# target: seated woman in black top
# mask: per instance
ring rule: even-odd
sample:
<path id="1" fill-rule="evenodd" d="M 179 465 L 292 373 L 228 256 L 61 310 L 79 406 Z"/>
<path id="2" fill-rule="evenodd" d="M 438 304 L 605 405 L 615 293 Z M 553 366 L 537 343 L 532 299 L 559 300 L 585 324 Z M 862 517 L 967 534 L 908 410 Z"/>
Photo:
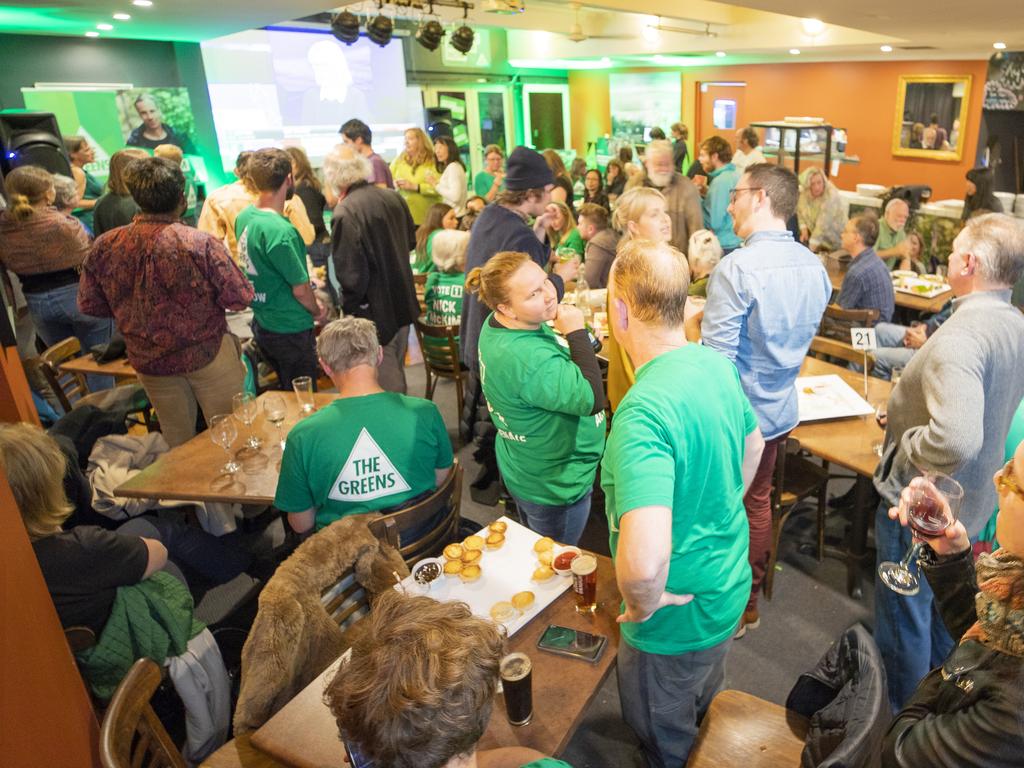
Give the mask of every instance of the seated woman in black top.
<path id="1" fill-rule="evenodd" d="M 62 626 L 87 626 L 99 635 L 108 620 L 118 587 L 134 585 L 162 568 L 185 581 L 180 570 L 168 559 L 178 557 L 179 564 L 212 583 L 224 582 L 238 575 L 249 563 L 249 555 L 231 548 L 204 531 L 154 517 L 137 517 L 113 531 L 85 524 L 66 531 L 61 527 L 74 510 L 65 494 L 63 481 L 67 459 L 55 440 L 37 427 L 21 423 L 0 425 L 0 465 L 9 482 Z"/>
<path id="2" fill-rule="evenodd" d="M 1024 763 L 1024 442 L 1019 444 L 1012 459 L 994 477 L 999 499 L 996 536 L 1001 548 L 992 554 L 983 554 L 974 565 L 971 543 L 962 524 L 958 521 L 937 538 L 925 538 L 921 553 L 922 570 L 934 592 L 936 605 L 952 637 L 961 639 L 942 666 L 927 675 L 890 727 L 883 746 L 882 765 L 886 768 L 931 768 L 935 766 L 973 766 L 985 768 L 1009 768 Z M 899 509 L 893 508 L 888 514 L 906 526 L 909 491 L 904 489 Z"/>

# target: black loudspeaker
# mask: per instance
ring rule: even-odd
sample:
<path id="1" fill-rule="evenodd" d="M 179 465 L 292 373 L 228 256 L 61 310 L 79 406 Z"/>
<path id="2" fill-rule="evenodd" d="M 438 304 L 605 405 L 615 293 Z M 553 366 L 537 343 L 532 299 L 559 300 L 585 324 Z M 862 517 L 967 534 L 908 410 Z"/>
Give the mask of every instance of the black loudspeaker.
<path id="1" fill-rule="evenodd" d="M 424 115 L 427 133 L 432 140 L 441 137 L 453 137 L 452 124 L 452 114 L 450 109 L 435 107 L 427 107 L 424 111 Z"/>
<path id="2" fill-rule="evenodd" d="M 55 116 L 51 113 L 12 111 L 2 111 L 0 115 L 0 170 L 5 175 L 15 168 L 24 165 L 34 165 L 44 168 L 52 173 L 71 176 L 71 164 L 59 130 Z"/>

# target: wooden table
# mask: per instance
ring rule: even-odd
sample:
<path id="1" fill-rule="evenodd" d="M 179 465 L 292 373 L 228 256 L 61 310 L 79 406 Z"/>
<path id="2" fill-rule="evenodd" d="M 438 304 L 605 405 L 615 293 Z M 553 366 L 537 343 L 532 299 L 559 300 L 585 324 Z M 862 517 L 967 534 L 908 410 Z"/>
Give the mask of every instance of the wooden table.
<path id="1" fill-rule="evenodd" d="M 598 611 L 591 617 L 575 613 L 575 594 L 570 588 L 517 633 L 509 642 L 509 650 L 526 652 L 533 663 L 532 677 L 534 713 L 531 723 L 516 728 L 508 723 L 502 696 L 497 696 L 489 725 L 479 744 L 480 749 L 514 746 L 530 747 L 548 755 L 558 755 L 564 750 L 614 663 L 619 642 L 619 631 L 615 619 L 620 611 L 620 599 L 610 558 L 598 555 Z M 251 736 L 250 743 L 271 758 L 290 768 L 320 768 L 344 765 L 344 755 L 335 720 L 324 703 L 322 694 L 332 672 L 330 667 Z M 602 658 L 594 664 L 541 651 L 536 646 L 539 637 L 550 623 L 608 636 L 608 644 Z M 210 765 L 232 765 L 227 760 L 239 751 L 229 743 L 211 759 Z"/>
<path id="2" fill-rule="evenodd" d="M 951 289 L 931 298 L 906 293 L 899 291 L 894 291 L 895 305 L 916 312 L 933 314 L 938 313 L 953 296 Z M 834 291 L 840 291 L 846 272 L 838 268 L 829 266 L 827 269 Z"/>
<path id="3" fill-rule="evenodd" d="M 883 440 L 884 432 L 877 424 L 873 415 L 798 424 L 791 434 L 804 449 L 830 463 L 844 467 L 856 473 L 856 493 L 854 513 L 846 548 L 842 553 L 847 565 L 848 592 L 852 595 L 860 598 L 860 569 L 866 554 L 867 531 L 872 519 L 874 510 L 864 508 L 870 490 L 871 478 L 880 459 L 872 447 L 874 443 Z M 800 376 L 838 375 L 860 394 L 864 395 L 864 376 L 843 367 L 808 357 L 801 368 Z M 888 400 L 893 387 L 890 382 L 868 376 L 868 401 L 873 404 Z"/>
<path id="4" fill-rule="evenodd" d="M 270 394 L 279 394 L 284 398 L 288 411 L 281 431 L 284 435 L 303 416 L 294 392 L 268 392 L 258 397 L 259 413 L 252 427 L 253 432 L 263 440 L 263 447 L 254 455 L 248 456 L 241 450 L 249 432 L 239 421 L 237 438 L 233 449 L 241 469 L 232 476 L 221 471 L 227 459 L 226 452 L 212 441 L 207 430 L 183 444 L 172 449 L 114 491 L 115 495 L 122 497 L 269 505 L 273 502 L 280 470 L 281 451 L 277 442 L 277 429 L 266 419 L 263 403 Z M 315 393 L 316 407 L 322 407 L 337 398 L 337 394 Z"/>
<path id="5" fill-rule="evenodd" d="M 98 363 L 90 353 L 59 364 L 59 368 L 65 371 L 84 375 L 111 376 L 118 382 L 136 380 L 138 374 L 126 358 L 121 358 L 105 363 Z"/>

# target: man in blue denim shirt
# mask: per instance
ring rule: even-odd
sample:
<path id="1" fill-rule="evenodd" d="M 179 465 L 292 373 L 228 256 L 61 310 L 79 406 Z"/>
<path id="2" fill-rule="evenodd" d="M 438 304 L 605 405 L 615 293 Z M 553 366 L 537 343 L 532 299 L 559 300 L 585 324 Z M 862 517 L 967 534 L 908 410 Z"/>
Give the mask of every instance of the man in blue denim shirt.
<path id="1" fill-rule="evenodd" d="M 744 390 L 756 413 L 766 444 L 756 475 L 744 499 L 750 527 L 750 563 L 753 573 L 752 592 L 736 637 L 758 626 L 757 595 L 766 572 L 771 538 L 770 488 L 777 450 L 798 422 L 797 394 L 794 383 L 832 292 L 831 281 L 816 255 L 795 240 L 785 225 L 794 212 L 799 192 L 797 177 L 789 170 L 775 165 L 757 164 L 748 167 L 733 190 L 728 211 L 733 218 L 736 235 L 744 240 L 743 246 L 725 257 L 711 276 L 701 329 L 703 342 L 735 361 Z"/>

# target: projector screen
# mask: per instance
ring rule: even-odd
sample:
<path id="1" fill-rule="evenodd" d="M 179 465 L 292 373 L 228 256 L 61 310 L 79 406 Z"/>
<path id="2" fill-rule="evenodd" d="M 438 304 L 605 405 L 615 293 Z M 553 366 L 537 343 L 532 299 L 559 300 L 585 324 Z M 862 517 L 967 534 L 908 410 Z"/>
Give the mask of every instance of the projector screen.
<path id="1" fill-rule="evenodd" d="M 390 160 L 401 149 L 405 127 L 423 124 L 421 89 L 406 85 L 402 40 L 396 38 L 382 48 L 361 37 L 353 46 L 345 46 L 328 33 L 314 31 L 252 30 L 202 42 L 201 47 L 218 140 L 225 169 L 231 170 L 238 152 L 272 146 L 301 145 L 317 165 L 331 147 L 340 142 L 338 127 L 349 118 L 359 118 L 371 126 L 374 150 Z"/>

